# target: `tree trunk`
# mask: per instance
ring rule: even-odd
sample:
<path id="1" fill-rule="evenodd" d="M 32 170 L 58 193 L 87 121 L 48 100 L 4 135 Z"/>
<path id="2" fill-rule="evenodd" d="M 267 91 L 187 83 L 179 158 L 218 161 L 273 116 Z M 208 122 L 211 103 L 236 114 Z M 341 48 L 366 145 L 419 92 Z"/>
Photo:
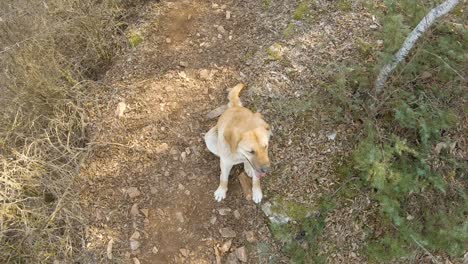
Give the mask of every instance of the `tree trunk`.
<path id="1" fill-rule="evenodd" d="M 422 34 L 426 32 L 431 25 L 435 22 L 435 20 L 451 11 L 459 2 L 459 0 L 446 0 L 441 4 L 430 11 L 420 22 L 416 27 L 409 35 L 404 42 L 402 46 L 398 52 L 394 56 L 391 62 L 385 65 L 381 70 L 375 83 L 375 90 L 377 94 L 381 93 L 390 74 L 397 66 L 406 57 Z"/>

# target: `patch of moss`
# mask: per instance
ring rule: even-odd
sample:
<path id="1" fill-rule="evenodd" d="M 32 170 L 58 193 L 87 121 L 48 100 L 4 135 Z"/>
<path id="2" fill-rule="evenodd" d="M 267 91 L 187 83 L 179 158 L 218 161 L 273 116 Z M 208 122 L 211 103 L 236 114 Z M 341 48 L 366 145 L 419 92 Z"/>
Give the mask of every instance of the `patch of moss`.
<path id="1" fill-rule="evenodd" d="M 352 1 L 348 0 L 340 0 L 338 3 L 338 9 L 344 12 L 348 12 L 352 10 Z"/>
<path id="2" fill-rule="evenodd" d="M 272 1 L 273 0 L 263 0 L 263 3 L 264 7 L 268 9 L 269 8 L 270 8 Z"/>
<path id="3" fill-rule="evenodd" d="M 296 29 L 296 25 L 294 23 L 290 22 L 284 30 L 283 32 L 283 36 L 286 38 L 287 38 L 291 37 L 294 33 Z"/>
<path id="4" fill-rule="evenodd" d="M 143 38 L 139 32 L 131 32 L 129 37 L 128 39 L 130 44 L 133 48 L 137 46 L 143 42 Z"/>
<path id="5" fill-rule="evenodd" d="M 303 20 L 305 17 L 310 11 L 309 5 L 309 1 L 302 1 L 297 7 L 293 15 L 293 19 L 298 20 Z"/>
<path id="6" fill-rule="evenodd" d="M 275 43 L 267 49 L 268 58 L 271 60 L 282 60 L 283 56 L 283 48 L 280 43 Z"/>

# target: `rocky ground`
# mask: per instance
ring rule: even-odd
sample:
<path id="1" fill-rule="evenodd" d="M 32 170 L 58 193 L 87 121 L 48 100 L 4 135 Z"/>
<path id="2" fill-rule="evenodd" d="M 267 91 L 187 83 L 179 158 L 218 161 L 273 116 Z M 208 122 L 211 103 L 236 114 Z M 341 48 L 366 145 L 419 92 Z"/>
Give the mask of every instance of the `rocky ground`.
<path id="1" fill-rule="evenodd" d="M 336 172 L 350 148 L 347 139 L 361 132 L 361 124 L 338 119 L 338 110 L 330 105 L 325 95 L 340 67 L 360 60 L 358 41 L 361 37 L 376 45 L 380 43 L 371 37 L 378 25 L 359 1 L 343 6 L 341 1 L 314 1 L 303 14 L 298 9 L 299 1 L 221 1 L 186 0 L 182 1 L 149 1 L 140 15 L 127 30 L 131 38 L 141 38 L 141 43 L 123 55 L 101 81 L 102 92 L 95 98 L 101 107 L 93 113 L 92 143 L 95 147 L 81 173 L 86 183 L 82 190 L 83 204 L 92 217 L 87 233 L 85 262 L 102 263 L 289 263 L 289 258 L 281 251 L 282 243 L 274 240 L 261 206 L 245 200 L 237 176 L 239 170 L 233 173 L 227 197 L 222 203 L 214 202 L 213 193 L 218 184 L 219 160 L 205 149 L 203 135 L 216 121 L 205 118 L 207 113 L 226 102 L 227 90 L 242 81 L 249 86 L 242 96 L 246 106 L 263 114 L 274 130 L 271 146 L 271 157 L 275 171 L 262 182 L 264 193 L 264 204 L 279 199 L 307 206 L 312 211 L 319 206 L 320 197 L 332 196 L 347 182 Z M 366 259 L 359 254 L 365 235 L 364 229 L 371 224 L 370 214 L 374 209 L 367 197 L 358 193 L 342 200 L 325 219 L 324 233 L 319 243 L 304 247 L 317 247 L 328 263 L 363 263 Z"/>

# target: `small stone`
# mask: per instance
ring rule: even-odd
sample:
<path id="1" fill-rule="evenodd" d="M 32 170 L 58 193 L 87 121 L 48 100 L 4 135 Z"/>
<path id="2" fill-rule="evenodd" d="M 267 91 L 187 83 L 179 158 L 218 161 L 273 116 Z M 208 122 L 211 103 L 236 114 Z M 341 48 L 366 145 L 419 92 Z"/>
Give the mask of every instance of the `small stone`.
<path id="1" fill-rule="evenodd" d="M 356 258 L 357 256 L 355 252 L 351 252 L 350 255 L 352 258 Z"/>
<path id="2" fill-rule="evenodd" d="M 178 185 L 178 189 L 181 190 L 185 190 L 185 186 L 180 183 Z"/>
<path id="3" fill-rule="evenodd" d="M 232 238 L 236 237 L 236 232 L 232 229 L 228 227 L 219 229 L 219 230 L 220 233 L 223 238 Z"/>
<path id="4" fill-rule="evenodd" d="M 232 240 L 229 240 L 224 243 L 223 244 L 220 248 L 220 250 L 223 254 L 224 253 L 228 252 L 232 244 Z"/>
<path id="5" fill-rule="evenodd" d="M 165 171 L 164 174 L 165 178 L 166 177 L 170 176 L 170 172 L 169 171 Z"/>
<path id="6" fill-rule="evenodd" d="M 226 18 L 228 21 L 231 17 L 231 12 L 230 11 L 226 11 Z"/>
<path id="7" fill-rule="evenodd" d="M 190 191 L 189 190 L 185 190 L 184 194 L 185 192 L 185 195 L 190 195 Z"/>
<path id="8" fill-rule="evenodd" d="M 132 251 L 134 251 L 138 250 L 138 249 L 140 246 L 140 242 L 135 240 L 130 240 L 130 247 Z"/>
<path id="9" fill-rule="evenodd" d="M 138 258 L 134 257 L 133 259 L 133 263 L 136 264 L 141 264 L 141 263 Z"/>
<path id="10" fill-rule="evenodd" d="M 182 212 L 177 212 L 176 215 L 177 220 L 182 223 L 184 222 L 184 218 Z"/>
<path id="11" fill-rule="evenodd" d="M 181 155 L 182 160 L 185 160 L 187 156 L 187 153 L 186 152 L 182 152 Z"/>
<path id="12" fill-rule="evenodd" d="M 245 234 L 246 240 L 251 243 L 255 242 L 256 240 L 255 235 L 253 231 L 246 231 Z"/>
<path id="13" fill-rule="evenodd" d="M 241 216 L 238 210 L 235 210 L 234 212 L 234 216 L 236 219 L 240 219 Z"/>
<path id="14" fill-rule="evenodd" d="M 227 8 L 227 6 L 226 5 L 222 5 L 220 8 L 220 9 L 224 9 L 223 10 Z"/>
<path id="15" fill-rule="evenodd" d="M 235 253 L 238 259 L 242 262 L 246 263 L 247 261 L 247 253 L 245 247 L 241 247 L 236 249 Z"/>
<path id="16" fill-rule="evenodd" d="M 222 34 L 219 34 L 217 35 L 218 39 L 222 39 Z"/>
<path id="17" fill-rule="evenodd" d="M 139 216 L 139 212 L 138 203 L 134 203 L 136 204 L 133 204 L 130 211 L 130 215 L 133 217 L 135 217 Z"/>
<path id="18" fill-rule="evenodd" d="M 156 148 L 156 153 L 159 154 L 164 152 L 168 150 L 169 148 L 168 144 L 167 143 L 163 143 L 161 144 L 157 147 Z"/>
<path id="19" fill-rule="evenodd" d="M 120 118 L 121 117 L 122 117 L 125 111 L 127 106 L 125 102 L 119 102 L 115 111 L 115 115 Z"/>
<path id="20" fill-rule="evenodd" d="M 217 29 L 219 33 L 224 34 L 226 33 L 226 31 L 223 26 L 218 26 Z"/>
<path id="21" fill-rule="evenodd" d="M 168 43 L 168 44 L 172 42 L 170 38 L 166 38 L 166 43 Z"/>
<path id="22" fill-rule="evenodd" d="M 144 209 L 140 209 L 140 210 L 146 218 L 148 217 L 149 213 L 149 209 L 145 208 Z"/>
<path id="23" fill-rule="evenodd" d="M 373 29 L 377 29 L 379 27 L 377 25 L 373 24 L 369 26 L 371 27 L 369 28 Z"/>
<path id="24" fill-rule="evenodd" d="M 212 216 L 210 219 L 210 223 L 213 225 L 216 223 L 217 219 L 217 217 L 216 216 Z"/>
<path id="25" fill-rule="evenodd" d="M 205 80 L 209 80 L 210 78 L 210 71 L 206 69 L 202 69 L 199 73 L 201 79 Z"/>
<path id="26" fill-rule="evenodd" d="M 160 251 L 159 250 L 158 248 L 154 246 L 152 249 L 152 253 L 155 254 L 156 254 Z"/>
<path id="27" fill-rule="evenodd" d="M 337 135 L 337 131 L 333 131 L 331 132 L 326 135 L 329 141 L 330 139 L 331 141 L 335 140 Z"/>
<path id="28" fill-rule="evenodd" d="M 215 3 L 213 3 L 212 6 L 213 9 L 215 9 L 219 8 L 219 5 Z"/>
<path id="29" fill-rule="evenodd" d="M 231 209 L 229 208 L 220 208 L 219 210 L 218 208 L 218 213 L 223 216 L 225 216 L 229 214 L 230 211 L 231 213 Z"/>
<path id="30" fill-rule="evenodd" d="M 190 252 L 188 249 L 182 248 L 178 250 L 180 251 L 180 252 L 183 257 L 188 257 L 188 256 Z"/>
<path id="31" fill-rule="evenodd" d="M 139 240 L 140 236 L 140 233 L 137 231 L 135 231 L 130 238 L 130 240 Z"/>
<path id="32" fill-rule="evenodd" d="M 139 188 L 133 187 L 129 187 L 131 188 L 127 189 L 126 193 L 128 194 L 131 199 L 135 198 L 141 195 L 140 191 L 137 189 Z"/>
<path id="33" fill-rule="evenodd" d="M 228 264 L 238 264 L 239 262 L 237 257 L 235 253 L 236 252 L 233 252 L 229 254 L 227 258 L 225 263 Z"/>

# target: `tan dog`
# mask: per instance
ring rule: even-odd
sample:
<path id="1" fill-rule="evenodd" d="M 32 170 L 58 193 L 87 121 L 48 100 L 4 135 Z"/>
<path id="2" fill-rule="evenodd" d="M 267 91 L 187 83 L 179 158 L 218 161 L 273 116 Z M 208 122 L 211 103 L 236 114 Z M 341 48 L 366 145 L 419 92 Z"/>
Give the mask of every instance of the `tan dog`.
<path id="1" fill-rule="evenodd" d="M 240 91 L 244 88 L 244 84 L 239 84 L 230 91 L 228 96 L 229 102 L 227 109 L 220 117 L 215 127 L 211 128 L 205 136 L 205 141 L 208 149 L 214 154 L 220 158 L 220 164 L 221 170 L 219 186 L 214 194 L 216 201 L 221 201 L 226 197 L 226 193 L 228 189 L 228 179 L 230 171 L 233 165 L 243 163 L 245 172 L 252 178 L 252 200 L 256 203 L 260 203 L 262 199 L 262 193 L 260 185 L 260 178 L 266 175 L 270 168 L 270 163 L 268 155 L 268 146 L 271 133 L 270 127 L 262 118 L 261 113 L 254 113 L 248 109 L 242 106 L 239 96 Z"/>

